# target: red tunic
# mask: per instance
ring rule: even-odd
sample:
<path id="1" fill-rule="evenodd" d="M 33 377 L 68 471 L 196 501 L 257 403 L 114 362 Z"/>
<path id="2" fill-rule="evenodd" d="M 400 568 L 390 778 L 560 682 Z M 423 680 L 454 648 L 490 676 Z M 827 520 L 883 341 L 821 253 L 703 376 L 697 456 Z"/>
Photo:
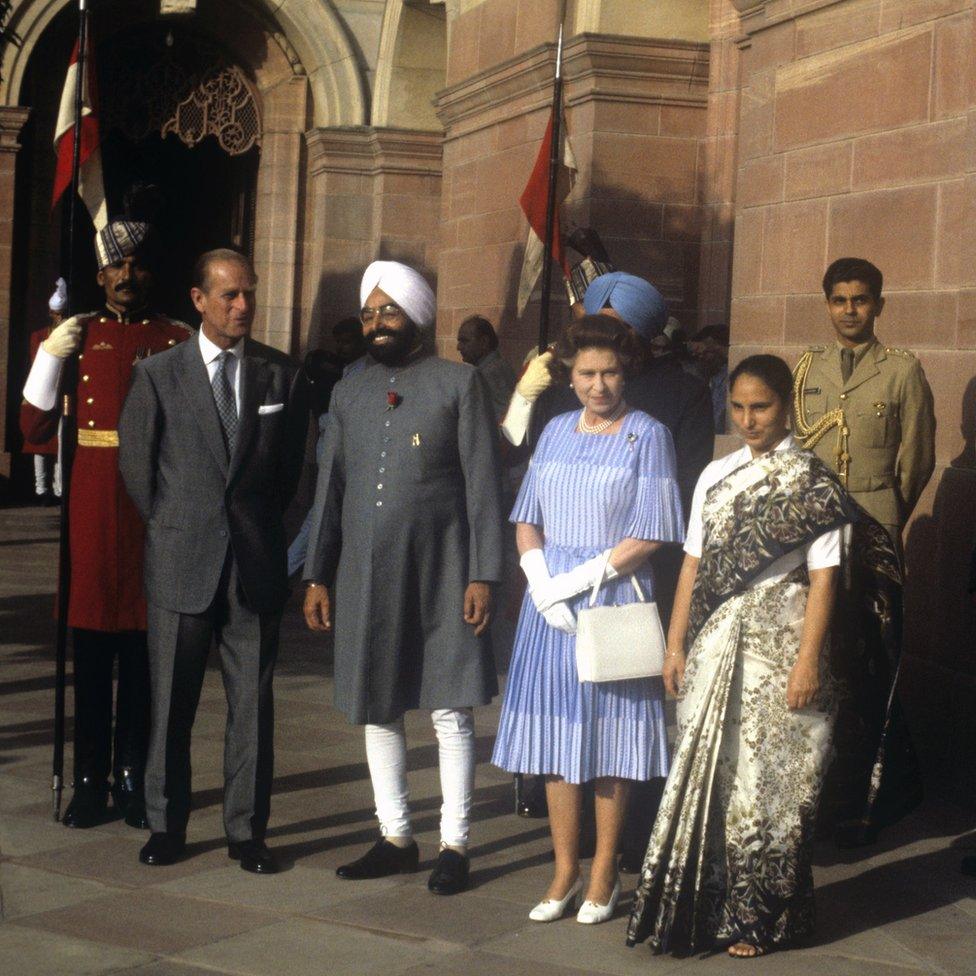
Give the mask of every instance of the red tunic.
<path id="1" fill-rule="evenodd" d="M 191 335 L 190 328 L 158 314 L 142 312 L 145 317 L 123 322 L 109 309 L 84 318 L 84 339 L 79 359 L 77 407 L 79 442 L 71 473 L 69 505 L 69 538 L 71 558 L 71 583 L 68 616 L 69 626 L 102 631 L 145 630 L 146 608 L 143 587 L 144 530 L 140 516 L 128 496 L 118 469 L 118 422 L 135 361 L 171 347 Z M 21 425 L 25 438 L 36 443 L 56 433 L 59 408 L 44 412 L 25 402 L 21 409 Z"/>
<path id="2" fill-rule="evenodd" d="M 54 435 L 42 441 L 34 441 L 25 436 L 22 453 L 28 454 L 57 455 L 58 449 L 56 427 Z M 30 362 L 33 363 L 42 342 L 49 336 L 51 331 L 51 327 L 45 327 L 32 332 L 30 336 Z"/>

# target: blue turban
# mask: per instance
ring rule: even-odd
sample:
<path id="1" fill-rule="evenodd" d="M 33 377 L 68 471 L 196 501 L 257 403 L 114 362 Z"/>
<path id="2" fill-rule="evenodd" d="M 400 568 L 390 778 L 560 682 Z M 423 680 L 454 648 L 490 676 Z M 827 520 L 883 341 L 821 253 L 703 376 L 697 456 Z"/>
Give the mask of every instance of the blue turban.
<path id="1" fill-rule="evenodd" d="M 667 304 L 658 290 L 644 279 L 622 272 L 612 272 L 595 278 L 585 291 L 584 306 L 587 314 L 597 314 L 609 304 L 628 325 L 646 342 L 661 334 L 668 320 Z"/>

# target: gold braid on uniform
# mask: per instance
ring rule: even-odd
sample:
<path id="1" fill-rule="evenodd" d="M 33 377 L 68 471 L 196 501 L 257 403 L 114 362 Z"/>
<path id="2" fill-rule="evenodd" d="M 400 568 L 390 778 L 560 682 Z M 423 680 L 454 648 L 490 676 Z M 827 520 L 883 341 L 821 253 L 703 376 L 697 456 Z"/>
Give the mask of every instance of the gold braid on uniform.
<path id="1" fill-rule="evenodd" d="M 813 358 L 813 352 L 807 351 L 801 358 L 794 370 L 793 403 L 794 432 L 804 448 L 811 449 L 831 430 L 836 427 L 838 431 L 836 454 L 837 471 L 842 484 L 846 488 L 848 479 L 850 456 L 848 450 L 849 429 L 843 409 L 836 408 L 826 413 L 814 425 L 808 422 L 805 411 L 803 393 L 806 380 Z"/>

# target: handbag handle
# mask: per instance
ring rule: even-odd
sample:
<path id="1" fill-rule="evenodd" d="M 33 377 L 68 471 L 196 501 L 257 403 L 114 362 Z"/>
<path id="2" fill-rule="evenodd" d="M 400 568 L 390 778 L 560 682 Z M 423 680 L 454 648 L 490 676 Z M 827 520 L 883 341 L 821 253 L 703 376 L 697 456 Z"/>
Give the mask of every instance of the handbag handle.
<path id="1" fill-rule="evenodd" d="M 604 581 L 612 549 L 608 549 L 605 555 L 600 574 L 596 580 L 592 589 L 588 606 L 592 608 L 595 604 L 598 592 Z M 629 576 L 630 581 L 638 597 L 638 601 L 643 603 L 647 602 L 644 593 L 637 580 L 636 574 L 632 573 Z"/>

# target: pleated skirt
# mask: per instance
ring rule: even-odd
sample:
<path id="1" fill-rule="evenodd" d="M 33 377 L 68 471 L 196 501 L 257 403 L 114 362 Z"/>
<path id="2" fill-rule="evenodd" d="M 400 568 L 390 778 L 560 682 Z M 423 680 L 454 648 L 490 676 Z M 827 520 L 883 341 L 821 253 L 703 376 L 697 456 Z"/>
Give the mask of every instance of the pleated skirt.
<path id="1" fill-rule="evenodd" d="M 575 660 L 576 637 L 550 627 L 536 609 L 527 592 L 521 608 L 492 762 L 509 772 L 558 775 L 568 782 L 578 784 L 606 776 L 640 781 L 667 775 L 669 767 L 661 678 L 599 683 L 580 683 Z M 585 550 L 546 548 L 546 558 L 553 576 L 596 554 Z M 635 599 L 631 585 L 624 579 L 606 585 L 599 594 L 599 605 L 630 603 Z M 588 602 L 589 593 L 572 600 L 574 613 Z M 641 583 L 648 593 L 653 582 L 641 573 Z"/>

